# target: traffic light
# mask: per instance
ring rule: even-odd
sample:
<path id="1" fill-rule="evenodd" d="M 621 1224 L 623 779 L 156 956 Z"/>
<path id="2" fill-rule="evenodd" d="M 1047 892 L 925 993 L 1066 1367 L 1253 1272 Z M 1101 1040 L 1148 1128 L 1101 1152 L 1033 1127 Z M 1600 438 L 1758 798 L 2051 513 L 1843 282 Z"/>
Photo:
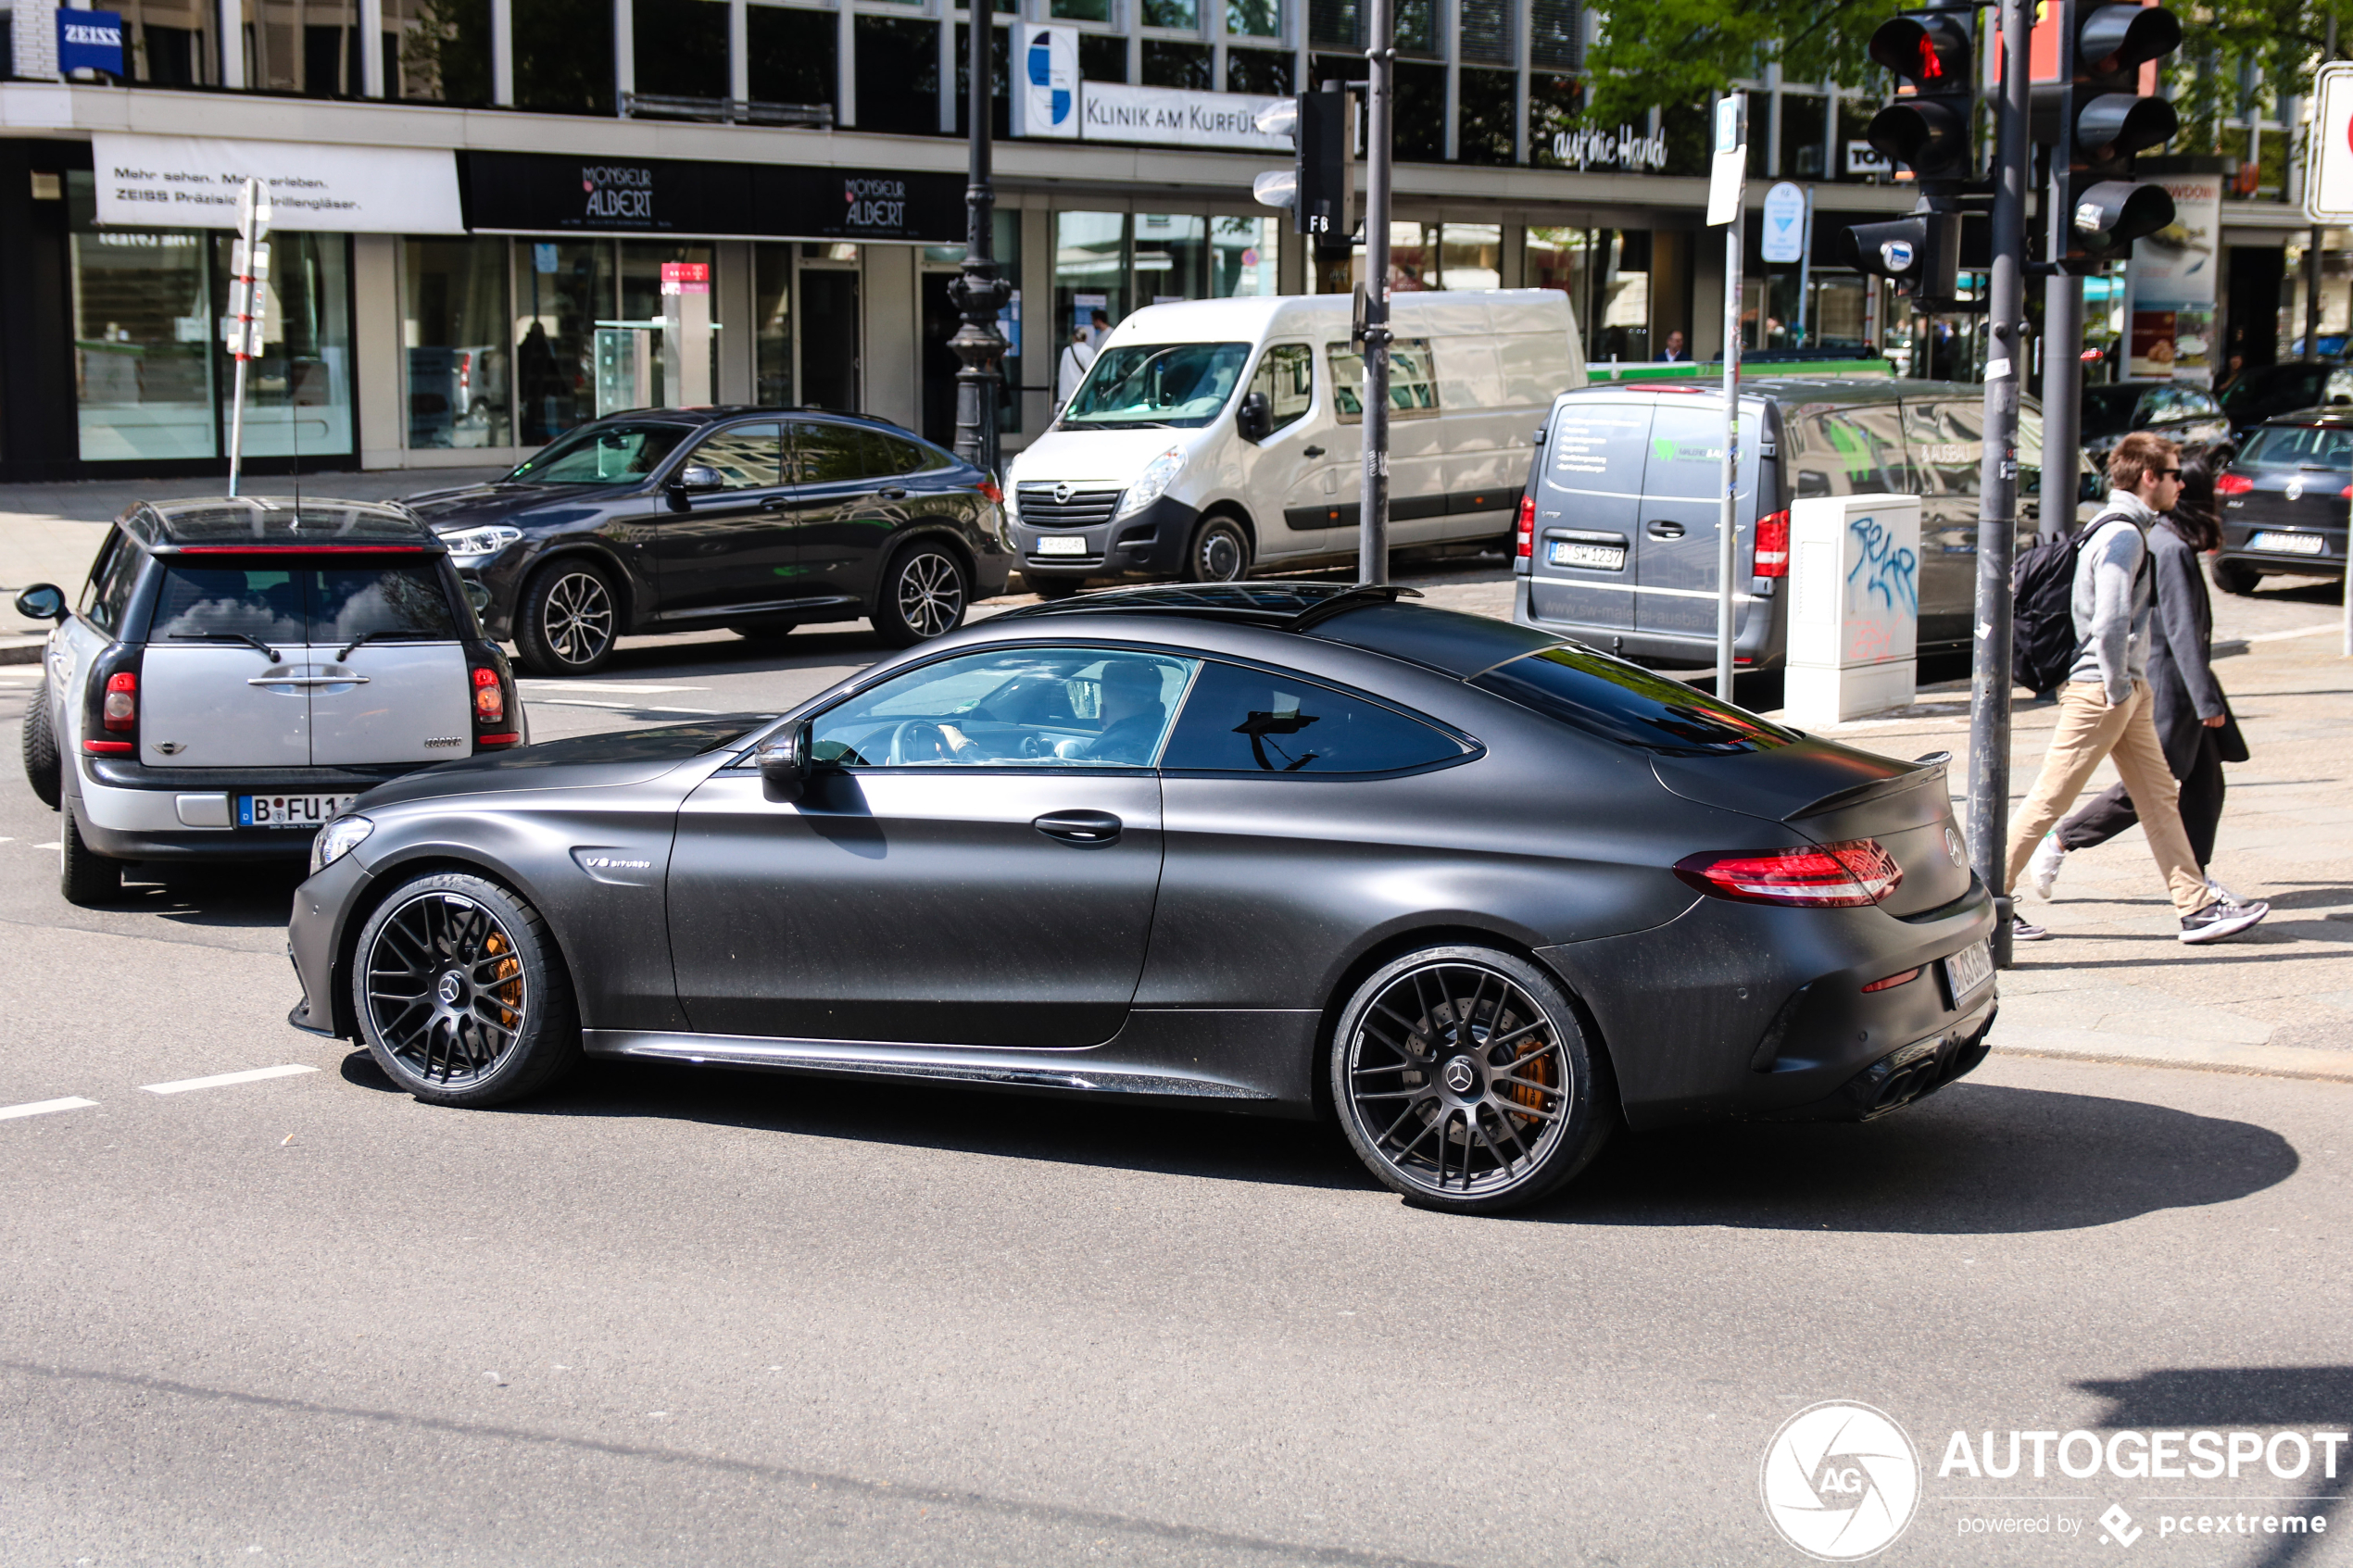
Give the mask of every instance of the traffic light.
<path id="1" fill-rule="evenodd" d="M 1911 216 L 1898 220 L 1851 226 L 1845 232 L 1848 265 L 1894 281 L 1897 295 L 1927 303 L 1951 299 L 1957 292 L 1964 215 L 1958 211 L 1931 210 L 1924 205 Z"/>
<path id="2" fill-rule="evenodd" d="M 2163 6 L 2112 3 L 2083 6 L 2076 11 L 2068 82 L 2057 107 L 2057 146 L 2054 155 L 2055 197 L 2065 219 L 2066 248 L 2057 260 L 2070 272 L 2088 272 L 2100 263 L 2126 258 L 2134 241 L 2167 226 L 2174 218 L 2173 201 L 2161 185 L 2133 181 L 2135 155 L 2168 143 L 2178 131 L 2178 115 L 2164 98 L 2139 93 L 2141 69 L 2177 49 L 2182 36 L 2179 20 Z"/>
<path id="3" fill-rule="evenodd" d="M 1320 89 L 1273 104 L 1256 118 L 1257 128 L 1265 134 L 1292 136 L 1296 150 L 1293 169 L 1264 172 L 1253 181 L 1253 195 L 1261 204 L 1291 208 L 1294 232 L 1313 238 L 1319 252 L 1347 251 L 1355 233 L 1354 173 L 1355 94 L 1343 83 L 1328 82 Z"/>
<path id="4" fill-rule="evenodd" d="M 1887 158 L 1908 167 L 1924 190 L 1933 194 L 1955 194 L 1938 187 L 1957 184 L 1973 172 L 1973 117 L 1975 95 L 1975 10 L 1938 8 L 1903 12 L 1878 26 L 1868 47 L 1872 59 L 1912 89 L 1881 108 L 1867 127 L 1867 141 Z"/>

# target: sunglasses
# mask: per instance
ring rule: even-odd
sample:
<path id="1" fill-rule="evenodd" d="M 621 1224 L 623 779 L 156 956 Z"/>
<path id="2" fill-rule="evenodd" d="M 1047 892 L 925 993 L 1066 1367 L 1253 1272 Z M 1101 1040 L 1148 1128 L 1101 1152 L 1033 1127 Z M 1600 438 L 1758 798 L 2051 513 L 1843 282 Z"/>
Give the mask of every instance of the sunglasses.
<path id="1" fill-rule="evenodd" d="M 2177 468 L 2155 470 L 2156 477 L 2162 479 L 2171 479 L 2178 481 L 2182 478 L 2183 470 Z"/>

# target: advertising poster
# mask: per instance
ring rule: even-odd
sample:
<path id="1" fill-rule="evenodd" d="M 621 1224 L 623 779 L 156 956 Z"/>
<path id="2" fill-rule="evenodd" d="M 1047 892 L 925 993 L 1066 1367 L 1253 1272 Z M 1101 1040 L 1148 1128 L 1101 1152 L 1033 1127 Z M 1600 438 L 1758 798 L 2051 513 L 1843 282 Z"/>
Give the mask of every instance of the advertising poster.
<path id="1" fill-rule="evenodd" d="M 1075 139 L 1079 135 L 1077 40 L 1076 29 L 1024 24 L 1020 30 L 1020 70 L 1012 101 L 1012 134 L 1026 138 Z"/>
<path id="2" fill-rule="evenodd" d="M 2214 374 L 2213 347 L 2222 176 L 2217 175 L 2168 176 L 2161 182 L 2175 204 L 2175 221 L 2135 245 L 2131 261 L 2133 311 L 2130 371 L 2133 376 L 2209 383 Z"/>

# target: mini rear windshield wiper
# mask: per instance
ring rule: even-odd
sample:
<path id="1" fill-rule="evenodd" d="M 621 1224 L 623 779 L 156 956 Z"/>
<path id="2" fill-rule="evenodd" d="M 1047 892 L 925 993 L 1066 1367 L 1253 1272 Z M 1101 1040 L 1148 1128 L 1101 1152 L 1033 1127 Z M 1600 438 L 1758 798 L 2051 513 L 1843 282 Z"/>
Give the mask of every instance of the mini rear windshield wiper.
<path id="1" fill-rule="evenodd" d="M 279 652 L 268 643 L 253 633 L 237 632 L 219 632 L 205 633 L 171 633 L 167 640 L 241 643 L 251 646 L 266 655 L 273 664 L 282 661 Z"/>
<path id="2" fill-rule="evenodd" d="M 335 656 L 338 662 L 346 659 L 354 650 L 363 645 L 375 642 L 404 641 L 446 641 L 454 639 L 434 637 L 431 633 L 385 629 L 364 633 L 343 646 Z"/>

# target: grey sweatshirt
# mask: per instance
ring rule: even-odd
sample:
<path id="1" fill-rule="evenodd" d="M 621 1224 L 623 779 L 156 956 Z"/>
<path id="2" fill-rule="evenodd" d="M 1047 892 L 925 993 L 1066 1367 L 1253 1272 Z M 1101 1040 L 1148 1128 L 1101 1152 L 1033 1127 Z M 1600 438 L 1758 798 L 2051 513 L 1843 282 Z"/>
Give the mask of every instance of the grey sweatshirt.
<path id="1" fill-rule="evenodd" d="M 2073 626 L 2082 646 L 2068 680 L 2100 683 L 2112 708 L 2129 700 L 2133 680 L 2146 680 L 2152 626 L 2153 578 L 2144 568 L 2148 557 L 2146 532 L 2160 515 L 2132 493 L 2111 490 L 2092 535 L 2079 553 L 2071 599 Z"/>

